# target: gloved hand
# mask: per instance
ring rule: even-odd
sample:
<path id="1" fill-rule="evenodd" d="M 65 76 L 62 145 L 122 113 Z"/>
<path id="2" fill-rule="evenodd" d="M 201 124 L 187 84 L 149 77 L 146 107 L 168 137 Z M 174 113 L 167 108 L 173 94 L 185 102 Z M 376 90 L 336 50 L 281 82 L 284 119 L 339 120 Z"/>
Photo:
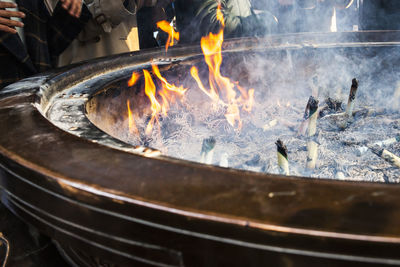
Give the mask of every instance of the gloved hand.
<path id="1" fill-rule="evenodd" d="M 23 18 L 26 16 L 23 12 L 5 10 L 5 8 L 16 8 L 17 6 L 16 4 L 8 2 L 0 1 L 0 31 L 14 34 L 17 33 L 16 29 L 13 27 L 23 27 L 24 25 L 22 22 L 11 20 L 12 17 Z"/>

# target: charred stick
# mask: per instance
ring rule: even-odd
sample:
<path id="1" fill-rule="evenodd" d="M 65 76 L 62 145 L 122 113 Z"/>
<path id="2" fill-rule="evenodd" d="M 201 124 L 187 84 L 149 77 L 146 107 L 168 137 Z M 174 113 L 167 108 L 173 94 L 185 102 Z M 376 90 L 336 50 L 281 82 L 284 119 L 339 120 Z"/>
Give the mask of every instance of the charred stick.
<path id="1" fill-rule="evenodd" d="M 304 112 L 303 119 L 298 130 L 298 135 L 302 135 L 301 136 L 305 135 L 305 133 L 307 129 L 307 122 L 309 118 L 309 104 L 308 102 Z"/>
<path id="2" fill-rule="evenodd" d="M 315 101 L 315 98 L 312 96 L 311 95 L 308 101 L 307 105 L 304 112 L 303 121 L 302 121 L 298 131 L 298 135 L 305 135 L 305 133 L 307 129 L 307 121 L 309 125 L 310 124 L 309 121 L 312 114 L 310 112 L 310 108 L 311 102 L 309 101 Z M 318 110 L 318 107 L 317 108 Z"/>
<path id="3" fill-rule="evenodd" d="M 289 169 L 288 156 L 288 152 L 287 148 L 279 138 L 276 143 L 275 143 L 277 147 L 277 157 L 278 161 L 279 173 L 283 175 L 289 175 Z"/>
<path id="4" fill-rule="evenodd" d="M 385 149 L 380 148 L 376 147 L 372 147 L 371 150 L 373 153 L 382 158 L 393 165 L 399 168 L 400 168 L 400 158 L 394 154 Z"/>
<path id="5" fill-rule="evenodd" d="M 214 137 L 212 137 L 204 139 L 202 145 L 201 158 L 200 162 L 206 164 L 211 164 L 213 159 L 213 155 L 216 143 L 216 141 Z"/>
<path id="6" fill-rule="evenodd" d="M 342 106 L 342 102 L 338 100 L 328 97 L 325 101 L 324 106 L 319 108 L 319 117 L 322 118 L 333 113 L 337 114 L 337 112 L 339 112 L 343 111 Z"/>
<path id="7" fill-rule="evenodd" d="M 306 165 L 308 169 L 315 169 L 318 153 L 318 145 L 316 141 L 315 142 L 316 132 L 316 123 L 317 125 L 318 111 L 317 113 L 319 101 L 318 100 L 311 96 L 309 99 L 307 106 L 308 107 L 309 119 L 308 118 L 309 122 L 307 133 L 308 138 L 307 147 L 307 163 Z"/>
<path id="8" fill-rule="evenodd" d="M 358 118 L 370 116 L 375 116 L 380 115 L 387 114 L 388 111 L 385 109 L 364 108 L 363 108 L 353 111 L 352 116 L 353 117 L 358 117 Z M 340 112 L 342 113 L 337 113 L 325 115 L 320 118 L 323 120 L 330 120 L 335 121 L 338 125 L 340 120 L 344 120 L 348 121 L 349 118 L 345 112 Z"/>
<path id="9" fill-rule="evenodd" d="M 314 136 L 316 132 L 316 126 L 318 115 L 318 111 L 317 113 L 319 101 L 312 96 L 311 95 L 308 101 L 306 110 L 308 110 L 308 115 L 307 113 L 309 123 L 308 128 L 307 134 L 310 138 L 310 136 Z"/>
<path id="10" fill-rule="evenodd" d="M 354 78 L 352 81 L 352 83 L 348 100 L 348 102 L 346 110 L 343 116 L 337 118 L 336 123 L 339 128 L 343 129 L 347 128 L 347 127 L 351 122 L 353 118 L 353 113 L 355 101 L 355 99 L 358 87 L 358 81 Z"/>
<path id="11" fill-rule="evenodd" d="M 358 88 L 358 82 L 356 78 L 353 78 L 349 96 L 348 102 L 346 110 L 346 114 L 348 117 L 352 117 L 353 116 L 353 112 L 355 101 L 356 95 Z"/>
<path id="12" fill-rule="evenodd" d="M 397 137 L 390 138 L 382 141 L 378 141 L 372 144 L 373 145 L 366 146 L 362 146 L 357 148 L 357 155 L 360 156 L 366 152 L 367 152 L 370 147 L 381 147 L 390 145 L 395 143 L 400 142 L 400 135 L 395 136 Z"/>
<path id="13" fill-rule="evenodd" d="M 366 111 L 362 110 L 358 111 L 354 111 L 354 107 L 356 94 L 358 89 L 358 83 L 357 79 L 354 78 L 352 81 L 347 107 L 345 113 L 330 114 L 323 117 L 325 119 L 333 120 L 333 121 L 339 128 L 344 129 L 352 122 L 354 116 L 362 113 L 366 115 L 369 115 L 375 113 L 375 110 L 373 110 L 367 109 Z"/>

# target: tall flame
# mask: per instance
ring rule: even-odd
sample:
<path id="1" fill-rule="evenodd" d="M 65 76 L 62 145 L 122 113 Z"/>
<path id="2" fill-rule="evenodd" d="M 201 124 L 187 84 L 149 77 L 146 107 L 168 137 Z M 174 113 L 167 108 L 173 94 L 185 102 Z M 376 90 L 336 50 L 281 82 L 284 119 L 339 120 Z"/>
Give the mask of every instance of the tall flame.
<path id="1" fill-rule="evenodd" d="M 146 135 L 150 135 L 152 131 L 154 124 L 155 121 L 159 122 L 158 121 L 158 115 L 162 109 L 162 108 L 161 104 L 157 101 L 156 96 L 156 87 L 152 79 L 150 74 L 147 70 L 143 70 L 144 75 L 145 79 L 145 93 L 148 97 L 151 103 L 152 116 L 151 119 L 148 124 L 145 131 Z"/>
<path id="2" fill-rule="evenodd" d="M 217 34 L 212 33 L 201 39 L 201 46 L 205 60 L 209 70 L 209 90 L 205 87 L 199 76 L 198 69 L 194 66 L 191 68 L 190 73 L 197 83 L 202 92 L 219 105 L 223 106 L 226 110 L 225 116 L 230 125 L 240 130 L 242 126 L 242 122 L 240 116 L 241 110 L 251 112 L 254 102 L 254 89 L 247 90 L 241 87 L 238 82 L 232 82 L 229 78 L 225 77 L 221 74 L 222 55 L 222 47 L 224 40 L 224 29 L 225 25 L 224 18 L 221 8 L 221 4 L 219 4 L 217 10 L 216 16 L 222 27 Z M 152 69 L 154 75 L 158 80 L 158 85 L 161 85 L 162 89 L 158 91 L 150 73 L 148 70 L 143 70 L 145 85 L 145 93 L 149 99 L 151 104 L 151 118 L 146 127 L 145 134 L 150 135 L 156 122 L 159 126 L 159 115 L 167 116 L 171 104 L 175 102 L 177 97 L 183 97 L 188 90 L 182 86 L 176 86 L 168 82 L 166 78 L 162 76 L 160 71 L 157 65 L 153 64 Z M 174 40 L 179 40 L 179 35 L 166 21 L 162 21 L 156 24 L 161 29 L 169 33 L 169 38 L 165 49 L 174 44 Z M 129 101 L 127 101 L 129 128 L 131 132 L 138 133 L 138 132 L 131 109 Z M 128 82 L 128 86 L 133 86 L 141 76 L 135 71 Z"/>
<path id="3" fill-rule="evenodd" d="M 225 23 L 224 18 L 221 7 L 221 3 L 219 2 L 217 9 L 216 16 L 218 21 L 221 23 L 222 27 L 225 27 Z"/>
<path id="4" fill-rule="evenodd" d="M 161 74 L 157 65 L 153 64 L 152 66 L 153 72 L 156 76 L 161 82 L 163 90 L 160 91 L 159 94 L 162 98 L 163 102 L 162 107 L 162 115 L 167 116 L 168 111 L 170 107 L 170 103 L 176 102 L 175 101 L 175 93 L 179 96 L 183 96 L 185 93 L 187 89 L 183 88 L 183 86 L 178 87 L 173 84 L 170 84 Z"/>
<path id="5" fill-rule="evenodd" d="M 161 74 L 159 69 L 157 65 L 153 64 L 152 67 L 154 75 L 158 78 L 162 86 L 162 90 L 158 90 L 158 95 L 156 86 L 149 71 L 147 70 L 143 70 L 145 85 L 145 93 L 150 101 L 152 114 L 151 113 L 151 118 L 146 127 L 145 131 L 146 135 L 150 135 L 154 127 L 154 124 L 159 122 L 159 115 L 167 116 L 170 104 L 176 102 L 176 96 L 181 97 L 184 95 L 187 89 L 182 86 L 178 87 L 173 84 L 169 83 Z M 128 116 L 129 124 L 129 128 L 131 132 L 135 133 L 139 133 L 137 129 L 131 109 L 129 101 L 127 101 Z M 131 78 L 128 83 L 130 86 L 136 83 L 140 76 L 140 75 L 134 72 Z M 161 102 L 157 99 L 157 95 L 161 97 Z"/>
<path id="6" fill-rule="evenodd" d="M 168 83 L 168 82 L 161 74 L 157 65 L 153 64 L 152 63 L 152 68 L 154 73 L 161 82 L 164 89 L 174 92 L 180 95 L 184 95 L 187 89 L 183 88 L 183 86 L 178 87 L 173 84 Z"/>
<path id="7" fill-rule="evenodd" d="M 157 27 L 168 34 L 168 38 L 166 44 L 166 50 L 167 52 L 170 45 L 171 47 L 175 44 L 174 41 L 174 40 L 179 41 L 180 37 L 180 35 L 178 31 L 177 33 L 174 29 L 167 21 L 164 20 L 162 21 L 157 22 Z"/>
<path id="8" fill-rule="evenodd" d="M 221 29 L 217 34 L 211 33 L 208 36 L 201 38 L 201 47 L 204 55 L 205 61 L 209 69 L 209 81 L 210 89 L 208 90 L 205 88 L 198 75 L 198 71 L 196 67 L 192 67 L 191 72 L 192 77 L 193 77 L 202 91 L 213 100 L 217 102 L 222 98 L 227 107 L 225 116 L 229 123 L 240 130 L 242 126 L 242 123 L 240 117 L 240 106 L 243 106 L 243 109 L 250 112 L 253 105 L 254 90 L 252 88 L 247 94 L 247 91 L 240 87 L 235 85 L 229 78 L 225 77 L 221 74 L 222 54 L 222 46 L 224 39 L 224 29 L 225 25 L 224 18 L 221 8 L 221 4 L 219 3 L 216 16 L 221 25 Z M 237 94 L 236 89 L 242 94 L 237 98 Z"/>

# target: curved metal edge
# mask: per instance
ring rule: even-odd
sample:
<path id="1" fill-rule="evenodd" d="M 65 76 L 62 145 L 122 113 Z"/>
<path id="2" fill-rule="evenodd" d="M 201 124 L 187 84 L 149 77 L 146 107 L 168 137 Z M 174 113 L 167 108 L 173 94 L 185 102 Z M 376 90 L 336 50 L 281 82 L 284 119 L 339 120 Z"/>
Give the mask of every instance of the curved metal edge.
<path id="1" fill-rule="evenodd" d="M 387 189 L 389 189 L 389 187 L 381 186 L 377 186 L 377 188 L 382 189 L 384 192 Z M 12 93 L 14 93 L 18 90 L 16 89 L 15 91 L 11 90 L 11 92 L 9 88 L 7 89 L 9 90 L 8 93 L 14 94 Z M 364 186 L 360 186 L 360 190 L 363 191 L 362 187 Z M 29 89 L 28 87 L 25 87 L 28 91 Z M 306 183 L 310 185 L 312 184 L 310 183 Z M 41 181 L 45 183 L 47 182 L 43 181 Z M 7 94 L 7 90 L 6 89 L 6 94 Z M 22 104 L 24 103 L 19 103 Z M 78 188 L 81 189 L 83 188 Z M 388 190 L 391 191 L 393 190 Z M 33 88 L 29 88 L 31 89 Z M 338 183 L 337 185 L 339 185 Z M 373 185 L 372 187 L 374 187 Z M 393 191 L 392 193 L 394 193 Z M 208 219 L 207 217 L 206 219 Z M 28 102 L 29 104 L 29 101 Z M 342 185 L 343 187 L 343 184 Z"/>
<path id="2" fill-rule="evenodd" d="M 292 247 L 301 238 L 295 233 L 284 235 L 284 241 L 274 245 L 274 232 L 258 232 L 259 240 L 255 242 L 251 237 L 234 238 L 227 236 L 217 235 L 207 230 L 211 227 L 218 227 L 214 223 L 201 220 L 197 222 L 201 225 L 202 231 L 191 230 L 180 227 L 152 222 L 151 219 L 133 215 L 128 216 L 78 201 L 44 190 L 46 194 L 54 195 L 53 201 L 57 202 L 57 198 L 62 199 L 60 203 L 54 203 L 64 207 L 64 212 L 69 210 L 69 205 L 83 206 L 88 212 L 84 215 L 93 220 L 106 220 L 109 225 L 119 224 L 123 232 L 130 228 L 140 228 L 143 232 L 143 226 L 150 229 L 141 233 L 128 231 L 121 237 L 112 232 L 103 232 L 107 229 L 96 229 L 94 225 L 88 225 L 74 222 L 74 218 L 59 214 L 50 213 L 24 200 L 7 190 L 4 190 L 7 197 L 6 205 L 26 220 L 37 226 L 46 233 L 53 236 L 55 231 L 57 240 L 80 247 L 96 247 L 94 255 L 111 259 L 116 255 L 124 259 L 116 260 L 122 263 L 133 263 L 148 264 L 152 266 L 184 266 L 184 257 L 193 257 L 191 250 L 197 250 L 197 246 L 202 242 L 215 243 L 224 246 L 259 250 L 259 254 L 267 253 L 269 259 L 277 256 L 278 260 L 283 257 L 300 256 L 302 264 L 306 263 L 310 266 L 319 266 L 319 263 L 315 263 L 315 259 L 335 261 L 338 265 L 354 262 L 369 264 L 400 265 L 400 259 L 384 257 L 379 251 L 375 253 L 376 257 L 367 253 L 363 253 L 363 246 L 369 249 L 366 242 L 356 244 L 355 248 L 351 244 L 355 240 L 348 240 L 351 242 L 339 242 L 341 247 L 335 254 L 330 247 L 325 253 L 326 248 L 320 244 L 312 246 L 305 244 L 300 247 Z M 182 243 L 173 244 L 160 240 L 154 239 L 154 235 L 160 238 L 172 238 L 174 243 L 179 239 Z M 234 226 L 230 231 L 247 231 L 248 226 L 243 226 L 241 230 Z M 148 238 L 163 245 L 150 244 L 142 240 Z M 153 260 L 158 257 L 169 259 L 169 262 L 158 262 Z M 10 173 L 17 179 L 26 180 L 14 173 Z M 368 245 L 379 250 L 377 243 Z M 237 260 L 234 255 L 230 255 L 234 264 Z M 191 246 L 186 246 L 187 239 L 190 239 Z M 320 237 L 313 241 L 321 244 Z M 149 259 L 143 258 L 143 254 L 150 255 Z M 322 244 L 330 243 L 329 240 L 324 240 Z M 180 220 L 186 220 L 187 216 L 182 216 Z M 397 244 L 392 249 L 397 250 Z M 123 244 L 116 245 L 116 241 Z M 192 223 L 196 222 L 194 217 Z M 121 224 L 121 220 L 126 222 Z M 229 226 L 224 224 L 224 228 Z M 183 247 L 178 245 L 183 243 Z M 148 251 L 143 253 L 143 249 Z M 39 186 L 31 184 L 35 187 Z"/>

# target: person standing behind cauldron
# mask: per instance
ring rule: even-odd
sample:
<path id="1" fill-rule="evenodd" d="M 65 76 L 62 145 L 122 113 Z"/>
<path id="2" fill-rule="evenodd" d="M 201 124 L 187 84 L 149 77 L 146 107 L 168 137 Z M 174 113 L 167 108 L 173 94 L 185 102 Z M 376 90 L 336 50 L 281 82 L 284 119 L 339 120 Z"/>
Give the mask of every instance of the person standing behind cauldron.
<path id="1" fill-rule="evenodd" d="M 227 38 L 251 36 L 263 36 L 277 31 L 277 19 L 267 9 L 256 13 L 253 8 L 251 0 L 176 0 L 176 15 L 178 30 L 180 32 L 181 39 L 180 43 L 197 43 L 202 37 L 207 35 L 211 32 L 217 32 L 220 26 L 216 18 L 216 10 L 219 3 L 221 3 L 222 10 L 225 20 L 225 27 L 224 34 Z"/>
<path id="2" fill-rule="evenodd" d="M 54 9 L 51 9 L 46 0 L 26 0 L 6 1 L 2 0 L 0 6 L 0 89 L 23 78 L 48 70 L 54 67 L 53 63 L 55 59 L 70 43 L 79 33 L 90 18 L 90 13 L 82 4 L 81 0 L 62 0 L 56 5 Z M 14 10 L 8 10 L 8 8 L 14 8 Z"/>
<path id="3" fill-rule="evenodd" d="M 156 22 L 165 19 L 163 10 L 172 0 L 86 0 L 84 1 L 93 17 L 83 30 L 63 54 L 59 58 L 58 65 L 63 66 L 95 58 L 139 50 L 139 48 L 146 48 L 158 46 L 153 36 L 153 32 L 156 31 Z"/>
<path id="4" fill-rule="evenodd" d="M 359 0 L 359 24 L 360 30 L 400 30 L 400 0 Z"/>

